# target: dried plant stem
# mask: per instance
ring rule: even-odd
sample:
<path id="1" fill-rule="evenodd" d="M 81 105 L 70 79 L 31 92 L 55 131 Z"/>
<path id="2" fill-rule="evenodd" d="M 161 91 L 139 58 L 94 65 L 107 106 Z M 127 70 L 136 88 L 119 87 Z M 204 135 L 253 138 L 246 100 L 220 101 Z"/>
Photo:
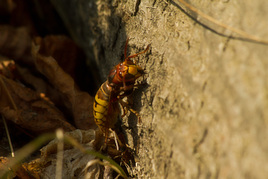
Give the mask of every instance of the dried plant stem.
<path id="1" fill-rule="evenodd" d="M 15 157 L 14 151 L 11 140 L 8 128 L 8 126 L 7 126 L 5 118 L 2 116 L 3 121 L 7 136 L 9 145 L 10 146 L 11 154 L 12 157 Z"/>
<path id="2" fill-rule="evenodd" d="M 56 138 L 58 139 L 57 148 L 57 153 L 56 170 L 56 177 L 54 178 L 59 179 L 61 179 L 62 178 L 63 164 L 64 146 L 64 133 L 62 129 L 57 129 L 56 132 Z"/>
<path id="3" fill-rule="evenodd" d="M 0 76 L 0 81 L 2 88 L 1 90 L 5 91 L 3 92 L 1 91 L 2 94 L 7 94 L 8 98 L 11 103 L 13 108 L 16 110 L 17 110 L 17 106 L 16 106 L 14 101 L 9 92 L 3 79 L 1 75 Z M 4 117 L 2 116 L 3 121 L 5 128 L 9 144 L 11 152 L 11 156 L 13 157 L 15 156 L 14 151 L 11 140 L 7 124 L 6 125 L 6 121 Z"/>

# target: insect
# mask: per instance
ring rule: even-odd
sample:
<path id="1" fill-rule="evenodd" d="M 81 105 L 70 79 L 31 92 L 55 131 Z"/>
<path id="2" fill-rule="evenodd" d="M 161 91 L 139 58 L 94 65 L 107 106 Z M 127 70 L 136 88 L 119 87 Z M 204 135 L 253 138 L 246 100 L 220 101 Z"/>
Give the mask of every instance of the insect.
<path id="1" fill-rule="evenodd" d="M 113 68 L 110 72 L 108 76 L 108 82 L 118 87 L 120 87 L 120 91 L 123 91 L 125 95 L 126 96 L 132 93 L 134 86 L 135 80 L 144 74 L 144 70 L 141 67 L 131 60 L 130 59 L 135 57 L 141 54 L 146 52 L 149 48 L 149 44 L 145 50 L 136 54 L 126 57 L 127 49 L 128 39 L 127 39 L 125 47 L 124 55 L 125 59 L 124 62 L 120 63 Z"/>
<path id="2" fill-rule="evenodd" d="M 126 113 L 128 109 L 139 117 L 138 113 L 129 107 L 129 106 L 125 101 L 124 103 L 122 99 L 132 93 L 134 89 L 136 79 L 140 77 L 144 74 L 144 70 L 138 65 L 130 59 L 135 57 L 146 52 L 149 48 L 149 44 L 145 50 L 136 54 L 126 57 L 128 40 L 127 38 L 124 54 L 125 60 L 114 67 L 109 73 L 107 81 L 104 82 L 96 93 L 93 108 L 94 119 L 96 124 L 105 136 L 105 142 L 106 144 L 109 133 L 109 130 L 114 128 L 114 126 L 120 113 L 120 104 L 124 111 L 124 116 Z"/>

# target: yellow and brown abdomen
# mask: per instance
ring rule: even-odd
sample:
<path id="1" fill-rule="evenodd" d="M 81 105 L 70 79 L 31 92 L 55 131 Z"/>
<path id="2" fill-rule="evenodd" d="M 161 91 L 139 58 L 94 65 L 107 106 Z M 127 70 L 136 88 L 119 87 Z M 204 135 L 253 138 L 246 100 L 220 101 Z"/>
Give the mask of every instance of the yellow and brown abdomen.
<path id="1" fill-rule="evenodd" d="M 107 81 L 103 83 L 97 92 L 95 96 L 95 99 L 93 107 L 93 113 L 95 122 L 101 130 L 102 132 L 106 133 L 109 128 L 113 128 L 117 120 L 117 118 L 120 112 L 120 109 L 117 101 L 113 102 L 113 100 L 111 100 L 113 91 L 112 89 L 113 88 L 109 86 L 108 81 Z"/>

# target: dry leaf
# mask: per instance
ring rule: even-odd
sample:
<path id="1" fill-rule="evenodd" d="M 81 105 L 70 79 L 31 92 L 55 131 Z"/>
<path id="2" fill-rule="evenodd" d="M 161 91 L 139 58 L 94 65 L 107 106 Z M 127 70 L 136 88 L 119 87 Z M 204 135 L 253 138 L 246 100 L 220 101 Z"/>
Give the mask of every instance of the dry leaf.
<path id="1" fill-rule="evenodd" d="M 53 131 L 58 128 L 62 128 L 67 131 L 76 129 L 66 121 L 62 113 L 51 103 L 43 98 L 37 93 L 30 89 L 25 87 L 18 83 L 6 78 L 2 76 L 3 81 L 0 85 L 1 89 L 1 98 L 4 96 L 8 96 L 9 93 L 16 106 L 10 104 L 10 99 L 1 100 L 0 111 L 5 118 L 12 121 L 17 124 L 21 127 L 29 130 L 35 133 L 41 133 L 46 132 Z M 4 91 L 6 87 L 8 92 Z"/>
<path id="2" fill-rule="evenodd" d="M 7 177 L 12 178 L 14 178 L 16 176 L 15 172 L 12 171 L 12 169 L 9 169 L 5 166 L 8 164 L 9 160 L 7 157 L 0 157 L 0 175 L 3 171 L 4 172 L 8 170 L 10 171 Z"/>
<path id="3" fill-rule="evenodd" d="M 42 171 L 42 166 L 38 165 L 39 164 L 35 161 L 38 161 L 38 158 L 37 160 L 29 162 L 30 163 L 23 163 L 21 167 L 22 168 L 26 171 L 27 171 L 28 175 L 32 176 L 35 179 L 41 179 L 40 174 L 39 176 L 41 169 Z"/>
<path id="4" fill-rule="evenodd" d="M 6 173 L 6 176 L 4 177 L 9 178 L 27 179 L 39 179 L 39 175 L 37 174 L 36 174 L 35 170 L 30 170 L 29 171 L 30 167 L 26 168 L 27 165 L 28 167 L 28 164 L 24 164 L 20 166 L 14 166 L 11 168 L 7 168 L 6 165 L 8 165 L 9 161 L 9 159 L 5 157 L 0 157 L 0 172 L 1 176 L 2 174 Z M 9 173 L 7 173 L 5 172 L 9 171 Z"/>
<path id="5" fill-rule="evenodd" d="M 15 28 L 11 26 L 5 25 L 0 25 L 0 54 L 8 57 L 15 60 L 22 61 L 25 63 L 30 64 L 32 63 L 31 54 L 30 55 L 31 49 L 31 38 L 27 29 L 27 28 L 22 27 L 18 28 Z"/>
<path id="6" fill-rule="evenodd" d="M 51 85 L 50 85 L 43 79 L 34 75 L 29 69 L 30 68 L 21 67 L 20 65 L 16 64 L 16 71 L 18 75 L 19 76 L 21 81 L 25 84 L 30 85 L 35 91 L 39 93 L 43 93 L 47 95 L 51 98 L 51 96 L 54 97 L 51 93 L 51 91 L 56 91 L 52 89 Z M 56 97 L 59 94 L 55 94 Z M 52 100 L 53 102 L 55 101 L 53 100 Z M 55 104 L 57 105 L 56 102 Z"/>
<path id="7" fill-rule="evenodd" d="M 59 65 L 63 70 L 74 78 L 75 78 L 75 71 L 77 66 L 77 62 L 81 59 L 79 59 L 81 52 L 81 51 L 73 41 L 67 37 L 62 35 L 50 35 L 43 38 L 39 37 L 35 39 L 35 43 L 40 46 L 39 53 L 40 55 L 45 56 L 51 56 L 57 61 Z"/>
<path id="8" fill-rule="evenodd" d="M 52 57 L 47 57 L 39 54 L 39 47 L 34 45 L 33 45 L 32 49 L 32 53 L 34 58 L 36 67 L 61 94 L 62 100 L 61 98 L 62 103 L 69 111 L 73 115 L 74 121 L 77 127 L 81 129 L 87 129 L 96 127 L 94 121 L 92 110 L 93 106 L 93 98 L 88 93 L 80 91 L 76 85 L 72 77 L 63 71 L 61 67 L 58 64 L 56 60 Z"/>
<path id="9" fill-rule="evenodd" d="M 10 79 L 15 79 L 17 75 L 16 72 L 16 66 L 14 61 L 13 60 L 3 59 L 5 58 L 0 58 L 0 74 L 1 74 L 6 77 Z"/>

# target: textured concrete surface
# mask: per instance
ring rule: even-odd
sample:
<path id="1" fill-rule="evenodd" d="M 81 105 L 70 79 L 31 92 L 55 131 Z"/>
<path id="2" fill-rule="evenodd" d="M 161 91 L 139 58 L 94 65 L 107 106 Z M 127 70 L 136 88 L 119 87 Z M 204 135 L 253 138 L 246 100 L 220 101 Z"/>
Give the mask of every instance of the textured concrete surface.
<path id="1" fill-rule="evenodd" d="M 96 0 L 73 0 L 71 5 L 58 0 L 52 0 L 69 28 L 73 37 L 86 51 L 89 59 L 89 64 L 93 62 L 97 64 L 99 74 L 101 78 L 100 83 L 104 81 L 110 69 L 122 59 L 125 40 L 130 36 L 129 47 L 129 54 L 144 50 L 147 44 L 151 44 L 150 52 L 146 55 L 142 55 L 139 59 L 139 64 L 146 69 L 147 75 L 140 81 L 145 81 L 149 84 L 135 91 L 133 100 L 135 109 L 139 111 L 142 117 L 142 122 L 139 126 L 135 117 L 131 115 L 126 119 L 124 119 L 126 130 L 129 135 L 129 142 L 132 147 L 137 148 L 138 160 L 134 173 L 140 178 L 209 178 L 268 178 L 268 92 L 268 46 L 239 40 L 235 40 L 221 36 L 199 25 L 173 4 L 165 1 L 157 0 L 114 0 L 110 1 Z M 201 1 L 191 0 L 190 3 L 199 10 L 223 23 L 264 39 L 268 40 L 268 10 L 268 0 L 235 0 L 231 1 L 225 0 Z M 212 28 L 220 32 L 229 34 L 231 33 L 218 26 L 212 24 Z"/>

